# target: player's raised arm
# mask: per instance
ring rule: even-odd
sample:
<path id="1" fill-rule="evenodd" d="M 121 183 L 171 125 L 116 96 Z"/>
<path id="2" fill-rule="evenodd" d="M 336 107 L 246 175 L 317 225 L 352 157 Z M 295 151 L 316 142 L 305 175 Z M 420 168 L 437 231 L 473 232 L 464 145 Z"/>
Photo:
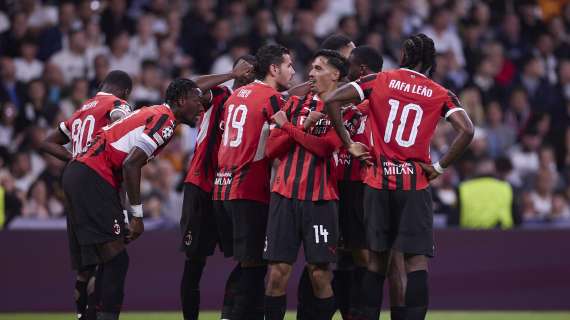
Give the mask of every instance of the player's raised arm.
<path id="1" fill-rule="evenodd" d="M 204 92 L 215 86 L 223 83 L 227 81 L 241 77 L 248 73 L 253 71 L 253 65 L 247 61 L 243 59 L 239 59 L 232 71 L 224 74 L 218 74 L 206 75 L 197 77 L 194 81 L 200 90 Z"/>
<path id="2" fill-rule="evenodd" d="M 40 150 L 49 154 L 65 162 L 69 161 L 74 157 L 63 145 L 67 144 L 70 140 L 60 129 L 56 129 L 42 142 L 40 146 Z"/>

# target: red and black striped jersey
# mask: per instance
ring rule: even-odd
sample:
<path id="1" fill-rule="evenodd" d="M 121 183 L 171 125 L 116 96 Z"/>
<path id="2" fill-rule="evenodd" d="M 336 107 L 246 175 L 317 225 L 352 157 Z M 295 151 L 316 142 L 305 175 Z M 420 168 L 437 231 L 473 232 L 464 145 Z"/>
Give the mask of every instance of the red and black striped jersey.
<path id="1" fill-rule="evenodd" d="M 357 106 L 351 105 L 344 108 L 342 112 L 345 127 L 349 133 L 353 141 L 369 145 L 366 127 L 366 123 L 368 111 L 369 100 L 365 100 Z M 362 181 L 365 173 L 365 169 L 359 160 L 354 158 L 345 148 L 341 148 L 336 157 L 336 175 L 338 181 Z"/>
<path id="2" fill-rule="evenodd" d="M 98 92 L 94 97 L 86 101 L 79 110 L 75 111 L 71 117 L 59 124 L 59 130 L 66 135 L 71 143 L 73 157 L 76 157 L 79 153 L 85 152 L 88 144 L 99 130 L 111 122 L 111 114 L 117 112 L 125 115 L 132 111 L 127 102 L 109 93 L 102 92 Z"/>
<path id="3" fill-rule="evenodd" d="M 273 129 L 268 142 L 268 155 L 278 158 L 280 162 L 276 172 L 272 191 L 288 198 L 313 201 L 338 199 L 337 183 L 335 178 L 333 153 L 342 146 L 340 139 L 332 127 L 332 123 L 328 117 L 324 117 L 306 131 L 303 130 L 303 123 L 310 111 L 322 112 L 325 104 L 316 96 L 308 95 L 304 97 L 293 96 L 289 99 L 284 109 L 290 122 L 280 128 Z"/>
<path id="4" fill-rule="evenodd" d="M 419 190 L 427 188 L 429 183 L 423 171 L 417 162 L 431 163 L 429 151 L 430 142 L 440 118 L 446 118 L 454 112 L 461 110 L 457 97 L 451 92 L 422 74 L 412 70 L 401 68 L 364 77 L 357 81 L 351 83 L 359 93 L 361 100 L 369 99 L 369 112 L 367 122 L 370 127 L 370 145 L 377 164 L 367 172 L 365 183 L 372 187 L 380 189 Z"/>
<path id="5" fill-rule="evenodd" d="M 206 192 L 211 192 L 214 185 L 214 178 L 218 163 L 218 151 L 222 135 L 222 131 L 220 127 L 223 111 L 224 104 L 231 94 L 231 89 L 224 86 L 217 86 L 211 89 L 211 99 L 210 106 L 201 116 L 194 154 L 192 159 L 184 182 L 194 184 Z"/>
<path id="6" fill-rule="evenodd" d="M 176 124 L 174 115 L 168 105 L 164 104 L 139 109 L 103 128 L 89 144 L 86 152 L 78 156 L 76 160 L 84 163 L 95 171 L 116 189 L 120 187 L 122 180 L 122 167 L 124 161 L 133 148 L 137 147 L 144 151 L 149 158 L 158 155 L 171 139 L 174 134 Z"/>
<path id="7" fill-rule="evenodd" d="M 271 116 L 282 108 L 283 102 L 281 94 L 270 86 L 260 81 L 256 81 L 248 85 L 239 88 L 229 97 L 224 106 L 222 119 L 224 119 L 222 139 L 218 153 L 218 167 L 214 181 L 213 200 L 225 200 L 244 199 L 257 201 L 265 203 L 269 203 L 270 175 L 270 162 L 265 156 L 265 145 L 269 133 Z"/>

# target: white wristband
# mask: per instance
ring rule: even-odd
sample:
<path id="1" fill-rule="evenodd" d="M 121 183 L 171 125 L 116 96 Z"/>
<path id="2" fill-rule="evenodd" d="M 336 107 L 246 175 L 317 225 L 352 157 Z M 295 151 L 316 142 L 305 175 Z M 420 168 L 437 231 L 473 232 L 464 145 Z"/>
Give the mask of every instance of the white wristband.
<path id="1" fill-rule="evenodd" d="M 143 217 L 143 205 L 141 204 L 137 205 L 131 205 L 131 209 L 130 211 L 134 217 L 141 218 Z"/>
<path id="2" fill-rule="evenodd" d="M 440 165 L 439 161 L 433 164 L 434 170 L 440 174 L 443 174 L 445 172 L 445 168 L 444 168 Z"/>

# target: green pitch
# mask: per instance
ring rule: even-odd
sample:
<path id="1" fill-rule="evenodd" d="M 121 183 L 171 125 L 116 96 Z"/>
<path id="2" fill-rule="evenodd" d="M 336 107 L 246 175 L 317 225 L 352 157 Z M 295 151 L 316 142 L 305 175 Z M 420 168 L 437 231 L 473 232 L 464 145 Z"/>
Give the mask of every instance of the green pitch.
<path id="1" fill-rule="evenodd" d="M 570 319 L 570 312 L 459 312 L 436 311 L 428 313 L 427 320 L 566 320 Z M 76 318 L 73 314 L 63 313 L 51 313 L 47 314 L 35 313 L 0 313 L 0 320 L 72 320 Z M 157 313 L 149 312 L 139 313 L 131 312 L 127 312 L 121 315 L 121 320 L 178 320 L 182 319 L 181 313 L 169 312 L 161 312 Z M 200 319 L 205 320 L 219 320 L 219 312 L 205 312 L 201 314 Z M 285 320 L 295 320 L 295 313 L 288 313 Z M 389 316 L 388 312 L 383 312 L 381 320 L 389 320 Z M 333 320 L 339 320 L 342 318 L 337 314 Z"/>

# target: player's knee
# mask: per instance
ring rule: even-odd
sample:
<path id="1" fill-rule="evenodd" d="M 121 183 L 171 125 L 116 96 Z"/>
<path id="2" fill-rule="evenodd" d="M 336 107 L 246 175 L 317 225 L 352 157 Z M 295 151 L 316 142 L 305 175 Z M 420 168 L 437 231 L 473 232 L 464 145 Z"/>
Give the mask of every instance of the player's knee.
<path id="1" fill-rule="evenodd" d="M 427 271 L 428 267 L 428 258 L 424 255 L 404 255 L 406 273 L 411 273 L 416 271 L 420 271 L 424 270 Z"/>
<path id="2" fill-rule="evenodd" d="M 386 274 L 387 266 L 387 260 L 388 255 L 387 252 L 377 253 L 379 252 L 370 251 L 369 255 L 368 268 L 369 271 L 382 274 Z"/>
<path id="3" fill-rule="evenodd" d="M 320 292 L 326 289 L 330 285 L 332 278 L 332 273 L 328 265 L 308 265 L 308 268 L 311 280 L 315 289 L 315 291 Z"/>
<path id="4" fill-rule="evenodd" d="M 275 264 L 270 266 L 268 279 L 267 286 L 267 290 L 271 292 L 284 292 L 286 288 L 287 283 L 291 270 L 291 266 L 283 264 Z"/>

